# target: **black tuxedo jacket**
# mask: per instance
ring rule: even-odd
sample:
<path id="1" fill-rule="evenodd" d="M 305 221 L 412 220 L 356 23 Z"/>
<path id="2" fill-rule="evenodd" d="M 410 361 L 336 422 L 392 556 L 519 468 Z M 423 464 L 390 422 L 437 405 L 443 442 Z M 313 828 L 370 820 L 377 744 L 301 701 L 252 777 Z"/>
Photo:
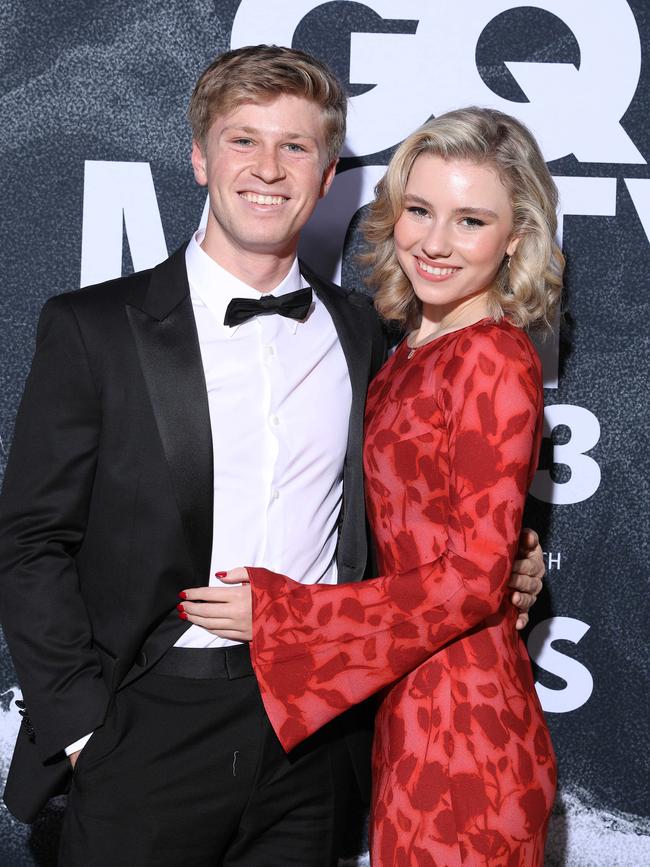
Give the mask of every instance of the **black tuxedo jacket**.
<path id="1" fill-rule="evenodd" d="M 113 693 L 144 673 L 187 627 L 174 613 L 180 588 L 206 585 L 210 566 L 213 511 L 213 456 L 206 389 L 182 248 L 155 269 L 49 299 L 39 321 L 35 356 L 18 414 L 0 505 L 0 602 L 3 624 L 29 714 L 19 733 L 5 792 L 6 805 L 22 821 L 32 821 L 48 798 L 65 790 L 71 772 L 63 748 L 102 724 Z M 383 361 L 385 346 L 382 331 L 367 297 L 324 282 L 305 267 L 301 270 L 332 316 L 349 369 L 352 396 L 337 555 L 339 582 L 361 580 L 367 565 L 367 545 L 361 461 L 364 405 L 368 381 Z"/>

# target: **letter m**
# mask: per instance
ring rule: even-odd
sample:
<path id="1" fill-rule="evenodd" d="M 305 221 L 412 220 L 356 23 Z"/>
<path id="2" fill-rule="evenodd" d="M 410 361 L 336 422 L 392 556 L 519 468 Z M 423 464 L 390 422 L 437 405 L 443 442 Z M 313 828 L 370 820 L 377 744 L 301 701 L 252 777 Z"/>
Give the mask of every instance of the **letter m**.
<path id="1" fill-rule="evenodd" d="M 80 285 L 84 286 L 122 276 L 123 241 L 126 236 L 135 271 L 155 266 L 167 257 L 167 249 L 149 162 L 85 161 Z"/>

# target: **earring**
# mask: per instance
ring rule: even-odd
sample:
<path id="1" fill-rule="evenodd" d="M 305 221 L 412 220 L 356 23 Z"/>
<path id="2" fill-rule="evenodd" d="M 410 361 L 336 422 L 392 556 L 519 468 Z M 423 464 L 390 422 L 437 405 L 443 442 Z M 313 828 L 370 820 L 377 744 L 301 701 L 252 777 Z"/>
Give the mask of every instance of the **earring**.
<path id="1" fill-rule="evenodd" d="M 507 254 L 506 253 L 505 259 L 506 257 L 506 265 L 508 270 L 510 270 L 511 258 L 511 256 Z"/>

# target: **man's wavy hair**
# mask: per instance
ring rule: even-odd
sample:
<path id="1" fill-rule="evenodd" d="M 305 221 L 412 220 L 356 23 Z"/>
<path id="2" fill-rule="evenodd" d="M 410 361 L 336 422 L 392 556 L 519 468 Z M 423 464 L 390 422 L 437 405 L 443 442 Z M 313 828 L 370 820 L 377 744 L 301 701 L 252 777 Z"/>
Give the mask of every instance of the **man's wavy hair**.
<path id="1" fill-rule="evenodd" d="M 497 172 L 509 195 L 513 213 L 513 235 L 520 239 L 515 252 L 509 260 L 505 257 L 488 292 L 489 314 L 497 321 L 506 315 L 518 327 L 528 328 L 534 325 L 550 326 L 561 293 L 564 258 L 556 242 L 558 192 L 537 143 L 528 129 L 513 117 L 492 109 L 471 107 L 449 112 L 429 121 L 404 140 L 395 153 L 382 180 L 378 184 L 363 230 L 369 249 L 360 258 L 369 269 L 368 284 L 376 288 L 375 307 L 384 319 L 396 322 L 409 329 L 417 327 L 421 319 L 421 304 L 397 259 L 393 237 L 394 226 L 403 212 L 405 191 L 410 172 L 416 159 L 423 154 L 488 166 Z"/>
<path id="2" fill-rule="evenodd" d="M 325 64 L 308 54 L 299 50 L 270 45 L 257 45 L 231 50 L 221 55 L 205 69 L 199 78 L 191 96 L 188 115 L 194 138 L 203 149 L 209 131 L 216 117 L 226 115 L 245 103 L 265 103 L 283 95 L 294 95 L 313 101 L 323 112 L 328 164 L 337 158 L 345 138 L 347 103 L 345 94 L 338 80 Z"/>

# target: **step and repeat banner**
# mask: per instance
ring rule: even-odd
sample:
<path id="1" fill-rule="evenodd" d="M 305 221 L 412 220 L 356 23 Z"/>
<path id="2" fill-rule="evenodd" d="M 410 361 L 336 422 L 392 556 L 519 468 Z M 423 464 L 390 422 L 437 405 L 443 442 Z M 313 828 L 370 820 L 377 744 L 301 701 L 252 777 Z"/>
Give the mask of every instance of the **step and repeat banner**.
<path id="1" fill-rule="evenodd" d="M 190 135 L 184 112 L 197 74 L 222 50 L 262 42 L 291 45 L 311 52 L 332 65 L 350 94 L 349 132 L 335 183 L 305 232 L 301 254 L 317 271 L 347 285 L 361 284 L 354 256 L 360 250 L 359 220 L 396 145 L 419 124 L 448 109 L 473 104 L 496 107 L 522 119 L 537 135 L 561 194 L 560 235 L 568 262 L 564 311 L 555 336 L 540 347 L 545 372 L 546 438 L 526 517 L 542 538 L 549 575 L 526 637 L 559 760 L 560 788 L 548 843 L 547 864 L 575 867 L 650 865 L 650 824 L 648 813 L 647 571 L 649 558 L 648 414 L 650 289 L 650 75 L 650 6 L 643 0 L 464 0 L 266 0 L 65 2 L 4 0 L 0 21 L 2 80 L 0 139 L 3 174 L 0 373 L 0 470 L 4 470 L 15 414 L 30 361 L 38 310 L 49 295 L 155 265 L 187 238 L 203 219 L 206 193 L 195 185 L 189 163 Z M 0 865 L 53 865 L 63 805 L 54 801 L 33 827 L 21 825 L 0 807 Z M 4 782 L 20 717 L 15 704 L 21 695 L 5 644 L 0 642 L 0 784 Z M 346 863 L 368 864 L 365 852 Z"/>

